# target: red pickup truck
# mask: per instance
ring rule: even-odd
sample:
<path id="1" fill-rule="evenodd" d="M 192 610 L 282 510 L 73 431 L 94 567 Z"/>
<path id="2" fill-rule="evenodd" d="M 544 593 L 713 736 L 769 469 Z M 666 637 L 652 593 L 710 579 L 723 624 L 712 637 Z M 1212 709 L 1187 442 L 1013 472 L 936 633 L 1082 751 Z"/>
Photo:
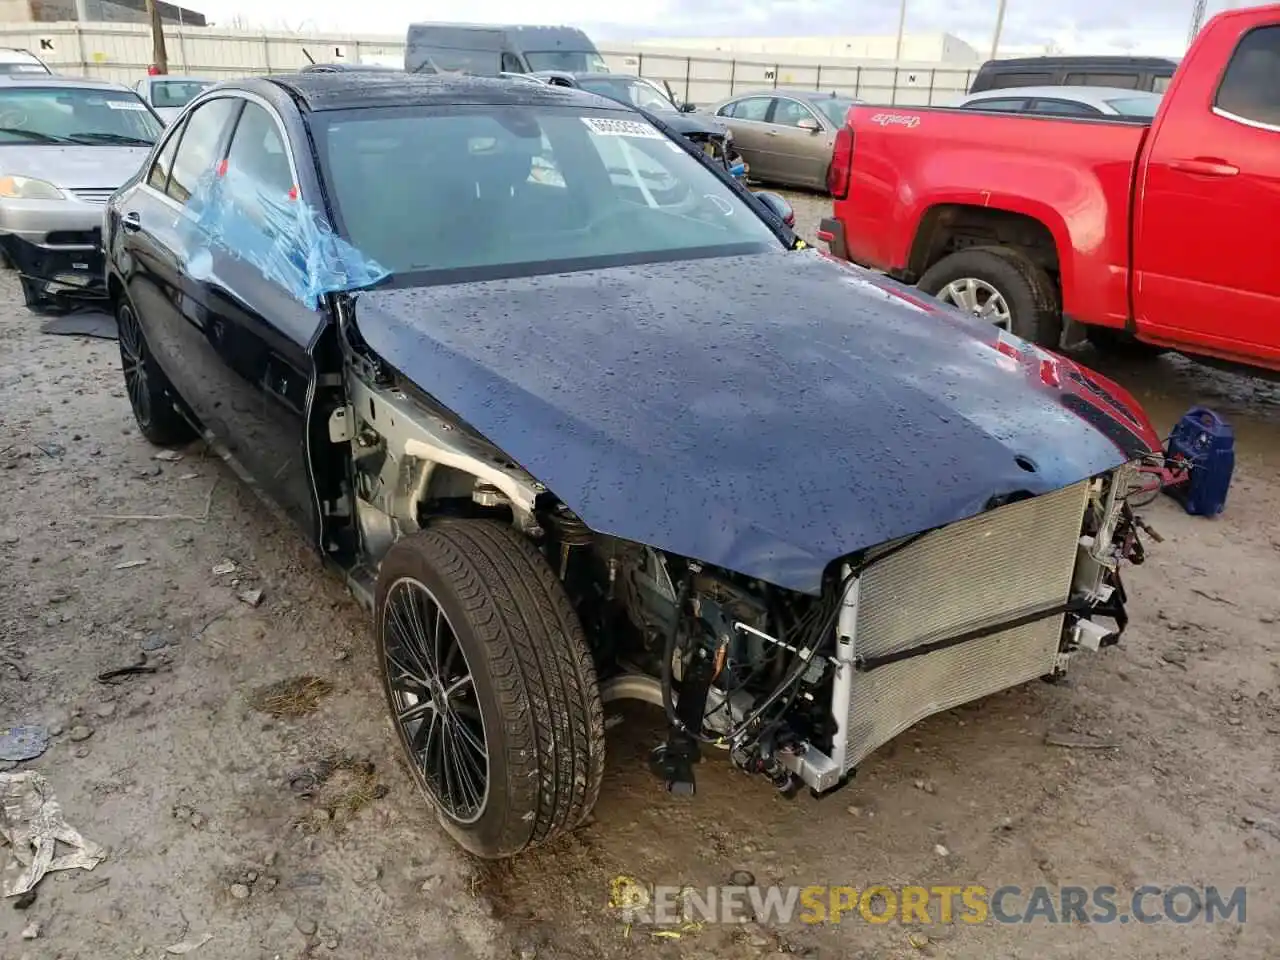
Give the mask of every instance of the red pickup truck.
<path id="1" fill-rule="evenodd" d="M 823 220 L 818 235 L 835 255 L 885 272 L 1045 346 L 1058 347 L 1089 338 L 1116 348 L 1163 349 L 1280 371 L 1280 3 L 1219 14 L 1208 23 L 1183 59 L 1152 123 L 978 112 L 966 109 L 854 106 L 837 137 L 828 176 L 835 217 Z"/>

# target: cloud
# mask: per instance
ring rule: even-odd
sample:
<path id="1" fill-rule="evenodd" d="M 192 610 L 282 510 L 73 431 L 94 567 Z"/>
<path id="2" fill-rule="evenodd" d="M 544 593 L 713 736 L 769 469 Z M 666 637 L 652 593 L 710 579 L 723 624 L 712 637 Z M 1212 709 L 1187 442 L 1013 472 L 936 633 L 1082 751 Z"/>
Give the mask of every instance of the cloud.
<path id="1" fill-rule="evenodd" d="M 891 34 L 896 31 L 900 0 L 641 0 L 633 4 L 610 4 L 605 15 L 598 0 L 544 0 L 536 5 L 523 0 L 471 0 L 466 6 L 466 20 L 485 23 L 557 23 L 579 25 L 603 39 L 620 40 L 648 37 Z M 1041 45 L 1052 43 L 1069 52 L 1090 53 L 1119 52 L 1177 55 L 1183 51 L 1192 9 L 1190 0 L 1008 0 L 1002 42 L 1012 45 Z M 302 14 L 291 0 L 208 0 L 191 0 L 214 20 L 224 23 L 237 15 L 243 22 L 308 31 L 402 34 L 410 21 L 430 18 L 431 7 L 414 0 L 386 0 L 357 7 L 344 0 L 310 0 Z M 990 46 L 998 0 L 907 0 L 907 33 L 945 31 L 956 34 L 983 52 Z M 1233 0 L 1209 0 L 1210 14 L 1233 4 Z"/>

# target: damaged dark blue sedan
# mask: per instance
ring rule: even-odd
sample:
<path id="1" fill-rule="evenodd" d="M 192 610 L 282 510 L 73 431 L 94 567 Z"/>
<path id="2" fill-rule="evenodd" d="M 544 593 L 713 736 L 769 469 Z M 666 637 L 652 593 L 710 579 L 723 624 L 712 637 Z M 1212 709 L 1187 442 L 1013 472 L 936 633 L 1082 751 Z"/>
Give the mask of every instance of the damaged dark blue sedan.
<path id="1" fill-rule="evenodd" d="M 1134 465 L 1159 445 L 1147 418 L 1122 389 L 1072 363 L 876 276 L 809 250 L 751 194 L 687 141 L 622 105 L 581 92 L 499 80 L 317 73 L 241 81 L 207 90 L 172 124 L 137 177 L 110 201 L 103 234 L 128 396 L 144 435 L 163 446 L 203 435 L 296 524 L 372 608 L 386 696 L 410 766 L 445 827 L 468 849 L 488 857 L 509 856 L 581 824 L 601 790 L 605 703 L 632 697 L 664 710 L 669 728 L 651 763 L 672 791 L 693 792 L 693 765 L 707 744 L 782 791 L 836 789 L 874 749 L 927 715 L 1039 677 L 1060 676 L 1076 652 L 1113 644 L 1126 624 L 1120 563 L 1142 559 L 1136 520 L 1125 504 Z"/>

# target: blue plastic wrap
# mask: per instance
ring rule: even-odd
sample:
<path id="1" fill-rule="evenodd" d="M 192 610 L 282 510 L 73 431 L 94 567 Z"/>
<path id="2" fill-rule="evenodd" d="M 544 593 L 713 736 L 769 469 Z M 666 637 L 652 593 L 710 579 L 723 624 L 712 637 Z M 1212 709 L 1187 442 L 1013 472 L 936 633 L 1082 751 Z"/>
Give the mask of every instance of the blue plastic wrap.
<path id="1" fill-rule="evenodd" d="M 337 235 L 322 214 L 301 200 L 266 191 L 254 180 L 231 168 L 202 176 L 177 223 L 187 249 L 187 270 L 196 277 L 207 275 L 212 265 L 211 247 L 255 265 L 266 278 L 281 285 L 312 310 L 324 294 L 368 287 L 389 275 L 389 271 Z"/>

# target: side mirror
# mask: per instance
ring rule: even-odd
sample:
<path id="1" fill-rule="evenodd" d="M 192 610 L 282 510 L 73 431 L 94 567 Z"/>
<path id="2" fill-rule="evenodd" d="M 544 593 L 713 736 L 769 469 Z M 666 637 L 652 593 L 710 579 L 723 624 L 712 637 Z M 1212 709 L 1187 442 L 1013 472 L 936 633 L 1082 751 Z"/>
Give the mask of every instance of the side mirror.
<path id="1" fill-rule="evenodd" d="M 696 111 L 696 105 L 690 102 L 682 103 L 679 108 L 680 112 L 685 113 L 691 113 Z"/>
<path id="2" fill-rule="evenodd" d="M 760 191 L 753 194 L 762 202 L 780 219 L 789 226 L 793 226 L 795 216 L 793 206 L 779 194 L 767 191 Z"/>
<path id="3" fill-rule="evenodd" d="M 821 131 L 821 125 L 811 117 L 807 117 L 798 121 L 797 126 L 798 128 L 809 132 L 815 134 Z"/>

